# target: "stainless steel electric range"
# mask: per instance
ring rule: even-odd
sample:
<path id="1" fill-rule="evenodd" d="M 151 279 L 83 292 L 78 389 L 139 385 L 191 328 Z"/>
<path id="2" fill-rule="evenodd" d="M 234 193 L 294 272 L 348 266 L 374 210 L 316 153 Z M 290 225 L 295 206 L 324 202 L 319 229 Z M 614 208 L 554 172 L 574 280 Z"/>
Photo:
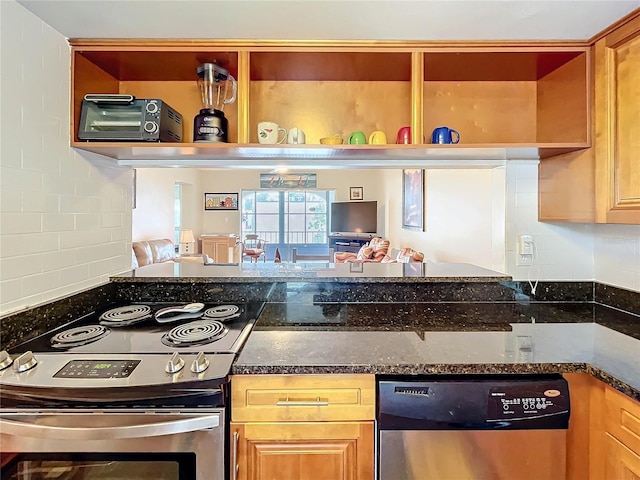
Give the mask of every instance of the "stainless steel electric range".
<path id="1" fill-rule="evenodd" d="M 91 314 L 0 354 L 0 449 L 3 479 L 35 479 L 61 471 L 69 473 L 56 478 L 92 479 L 121 478 L 181 480 L 186 479 L 223 479 L 228 473 L 228 460 L 225 455 L 226 431 L 227 382 L 233 360 L 243 345 L 264 305 L 256 302 L 241 304 L 146 304 L 124 305 Z"/>

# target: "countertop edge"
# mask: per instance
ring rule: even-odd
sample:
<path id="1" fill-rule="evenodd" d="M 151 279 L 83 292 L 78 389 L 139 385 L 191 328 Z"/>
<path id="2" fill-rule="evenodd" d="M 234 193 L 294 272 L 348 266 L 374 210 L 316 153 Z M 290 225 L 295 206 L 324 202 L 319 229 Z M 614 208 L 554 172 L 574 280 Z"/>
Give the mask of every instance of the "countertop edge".
<path id="1" fill-rule="evenodd" d="M 160 282 L 177 283 L 270 283 L 293 282 L 326 283 L 473 283 L 496 282 L 511 282 L 513 277 L 507 276 L 479 277 L 455 277 L 451 276 L 433 277 L 320 277 L 293 276 L 287 278 L 274 276 L 238 277 L 153 277 L 149 276 L 141 277 L 113 276 L 109 280 L 115 283 L 156 283 Z"/>
<path id="2" fill-rule="evenodd" d="M 233 364 L 231 375 L 293 374 L 297 375 L 314 374 L 365 374 L 388 375 L 454 374 L 530 374 L 553 373 L 586 373 L 635 400 L 640 402 L 640 390 L 634 388 L 599 368 L 587 363 L 537 363 L 533 364 L 416 364 L 394 365 L 366 365 L 362 364 L 340 365 L 264 365 Z"/>

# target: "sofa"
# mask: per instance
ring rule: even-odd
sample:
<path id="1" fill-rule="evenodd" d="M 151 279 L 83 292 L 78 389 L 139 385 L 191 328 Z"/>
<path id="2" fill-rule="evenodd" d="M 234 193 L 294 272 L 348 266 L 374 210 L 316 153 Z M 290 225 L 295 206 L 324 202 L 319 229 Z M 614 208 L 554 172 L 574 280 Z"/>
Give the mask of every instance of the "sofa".
<path id="1" fill-rule="evenodd" d="M 424 259 L 424 254 L 409 247 L 405 247 L 400 249 L 390 248 L 390 241 L 379 237 L 373 237 L 370 242 L 362 246 L 358 253 L 348 252 L 335 252 L 334 257 L 334 263 L 421 263 Z"/>
<path id="2" fill-rule="evenodd" d="M 176 251 L 174 242 L 169 239 L 155 239 L 151 240 L 132 242 L 132 268 L 136 268 L 155 263 L 192 261 L 203 262 L 201 256 L 189 257 L 176 257 Z"/>

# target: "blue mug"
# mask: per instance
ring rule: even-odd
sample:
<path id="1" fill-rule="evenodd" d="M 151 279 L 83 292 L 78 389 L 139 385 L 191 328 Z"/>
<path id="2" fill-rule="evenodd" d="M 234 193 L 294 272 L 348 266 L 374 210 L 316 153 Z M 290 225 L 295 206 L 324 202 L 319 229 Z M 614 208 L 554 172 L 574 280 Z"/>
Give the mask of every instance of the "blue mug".
<path id="1" fill-rule="evenodd" d="M 460 134 L 455 130 L 444 126 L 440 126 L 433 130 L 431 138 L 431 144 L 455 144 L 459 143 L 460 139 Z M 457 138 L 453 140 L 454 133 Z"/>

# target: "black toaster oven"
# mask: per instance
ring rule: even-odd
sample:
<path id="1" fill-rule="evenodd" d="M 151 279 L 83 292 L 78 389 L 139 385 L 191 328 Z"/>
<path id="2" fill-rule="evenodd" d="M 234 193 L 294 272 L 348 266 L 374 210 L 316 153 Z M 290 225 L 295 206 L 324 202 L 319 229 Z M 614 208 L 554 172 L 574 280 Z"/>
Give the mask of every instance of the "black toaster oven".
<path id="1" fill-rule="evenodd" d="M 139 99 L 132 95 L 116 94 L 86 94 L 82 102 L 80 121 L 78 131 L 78 139 L 85 141 L 144 141 L 167 142 L 181 142 L 183 126 L 182 115 L 161 99 Z"/>

